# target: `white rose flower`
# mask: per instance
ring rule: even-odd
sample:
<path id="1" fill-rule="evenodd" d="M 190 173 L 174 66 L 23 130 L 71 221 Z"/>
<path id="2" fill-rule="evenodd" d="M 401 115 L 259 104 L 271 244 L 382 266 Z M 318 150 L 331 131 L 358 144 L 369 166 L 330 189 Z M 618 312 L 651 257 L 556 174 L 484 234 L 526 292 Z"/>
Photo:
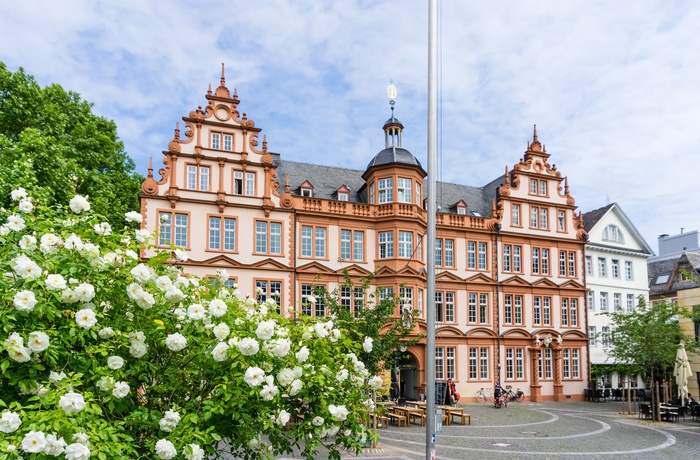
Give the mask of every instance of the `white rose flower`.
<path id="1" fill-rule="evenodd" d="M 312 294 L 307 297 L 307 301 L 312 304 L 315 304 L 317 301 L 316 297 Z"/>
<path id="2" fill-rule="evenodd" d="M 223 362 L 227 359 L 228 351 L 230 347 L 224 342 L 219 342 L 214 348 L 211 353 L 214 360 L 219 362 Z"/>
<path id="3" fill-rule="evenodd" d="M 14 361 L 22 363 L 27 362 L 31 359 L 31 350 L 27 347 L 22 346 L 20 347 L 8 348 L 7 351 L 11 359 L 15 360 Z"/>
<path id="4" fill-rule="evenodd" d="M 64 244 L 64 245 L 67 249 L 71 249 L 80 250 L 83 248 L 84 244 L 81 238 L 73 233 L 66 240 Z"/>
<path id="5" fill-rule="evenodd" d="M 132 345 L 136 343 L 138 343 L 145 344 L 145 340 L 146 340 L 145 334 L 141 331 L 137 331 L 133 332 L 130 332 L 128 336 L 129 340 Z"/>
<path id="6" fill-rule="evenodd" d="M 275 327 L 275 322 L 272 320 L 268 321 L 263 321 L 259 323 L 256 330 L 256 334 L 259 339 L 263 340 L 267 340 L 271 339 L 274 335 Z"/>
<path id="7" fill-rule="evenodd" d="M 265 401 L 272 401 L 279 391 L 277 387 L 273 385 L 264 385 L 261 391 L 260 390 L 260 395 L 263 399 Z"/>
<path id="8" fill-rule="evenodd" d="M 70 208 L 74 213 L 79 214 L 90 210 L 90 205 L 86 198 L 80 195 L 76 195 L 70 200 L 69 205 Z"/>
<path id="9" fill-rule="evenodd" d="M 329 333 L 329 331 L 324 323 L 319 322 L 314 325 L 314 329 L 316 333 L 317 337 L 322 338 L 328 337 Z"/>
<path id="10" fill-rule="evenodd" d="M 74 290 L 70 288 L 65 288 L 61 293 L 61 300 L 66 303 L 75 303 L 79 301 L 79 297 L 78 296 Z"/>
<path id="11" fill-rule="evenodd" d="M 182 249 L 177 249 L 173 251 L 173 252 L 177 261 L 181 262 L 185 262 L 188 260 L 188 256 L 186 251 Z"/>
<path id="12" fill-rule="evenodd" d="M 43 352 L 45 350 L 49 347 L 49 336 L 45 333 L 41 331 L 34 331 L 29 334 L 28 338 L 27 345 L 30 350 L 35 353 Z"/>
<path id="13" fill-rule="evenodd" d="M 244 376 L 244 381 L 251 387 L 255 387 L 260 385 L 263 383 L 265 375 L 263 370 L 258 367 L 252 366 L 247 369 Z"/>
<path id="14" fill-rule="evenodd" d="M 82 395 L 74 392 L 70 391 L 64 395 L 60 397 L 59 404 L 66 413 L 70 413 L 79 412 L 85 407 L 85 403 L 84 399 Z"/>
<path id="15" fill-rule="evenodd" d="M 151 236 L 151 232 L 149 230 L 145 229 L 140 229 L 135 231 L 135 238 L 138 243 L 144 243 L 148 241 Z"/>
<path id="16" fill-rule="evenodd" d="M 175 411 L 171 410 L 167 410 L 159 422 L 159 426 L 161 430 L 168 432 L 174 431 L 178 424 L 181 419 L 180 415 Z"/>
<path id="17" fill-rule="evenodd" d="M 123 358 L 119 356 L 110 356 L 107 361 L 107 364 L 110 369 L 115 370 L 119 369 L 123 366 L 124 362 Z"/>
<path id="18" fill-rule="evenodd" d="M 130 386 L 126 382 L 122 381 L 116 381 L 114 385 L 112 392 L 113 396 L 120 399 L 126 397 L 130 390 Z"/>
<path id="19" fill-rule="evenodd" d="M 24 290 L 19 292 L 15 295 L 13 300 L 15 308 L 20 311 L 31 311 L 38 302 L 35 297 L 34 293 L 29 290 Z"/>
<path id="20" fill-rule="evenodd" d="M 74 443 L 69 445 L 65 449 L 65 456 L 66 460 L 87 460 L 91 454 L 89 449 L 86 445 L 79 443 Z"/>
<path id="21" fill-rule="evenodd" d="M 349 373 L 347 369 L 342 369 L 342 370 L 336 373 L 336 378 L 338 381 L 339 382 L 343 382 L 348 379 Z"/>
<path id="22" fill-rule="evenodd" d="M 67 445 L 63 437 L 59 438 L 56 437 L 55 433 L 46 435 L 46 445 L 44 449 L 44 453 L 48 455 L 55 456 L 61 455 L 64 451 Z"/>
<path id="23" fill-rule="evenodd" d="M 255 354 L 259 351 L 259 344 L 256 339 L 250 338 L 244 338 L 238 342 L 237 346 L 240 352 L 245 356 L 251 356 Z"/>
<path id="24" fill-rule="evenodd" d="M 147 352 L 147 347 L 144 343 L 140 343 L 136 342 L 137 343 L 132 343 L 130 347 L 129 352 L 132 356 L 136 358 L 140 358 L 144 356 Z"/>
<path id="25" fill-rule="evenodd" d="M 331 416 L 340 421 L 342 421 L 346 420 L 348 413 L 349 413 L 347 409 L 344 405 L 336 406 L 331 404 L 328 408 L 331 415 Z"/>
<path id="26" fill-rule="evenodd" d="M 155 303 L 155 299 L 153 295 L 146 291 L 142 291 L 141 295 L 135 300 L 136 304 L 143 309 L 148 309 L 152 307 Z"/>
<path id="27" fill-rule="evenodd" d="M 77 325 L 84 328 L 89 329 L 97 324 L 97 319 L 94 311 L 88 308 L 85 308 L 75 313 L 75 320 Z"/>
<path id="28" fill-rule="evenodd" d="M 285 410 L 280 410 L 280 411 L 277 417 L 276 421 L 280 426 L 284 426 L 289 422 L 291 414 Z"/>
<path id="29" fill-rule="evenodd" d="M 129 249 L 124 252 L 125 255 L 133 260 L 137 260 L 139 257 L 137 253 L 133 250 Z"/>
<path id="30" fill-rule="evenodd" d="M 380 376 L 374 376 L 370 378 L 368 382 L 368 386 L 370 389 L 375 391 L 380 389 L 382 387 L 383 383 L 383 378 Z"/>
<path id="31" fill-rule="evenodd" d="M 28 453 L 38 453 L 43 451 L 46 445 L 46 442 L 44 433 L 40 431 L 39 432 L 31 430 L 24 437 L 22 441 L 21 446 L 22 450 Z"/>
<path id="32" fill-rule="evenodd" d="M 79 432 L 73 434 L 73 440 L 76 442 L 81 444 L 85 446 L 89 446 L 89 437 L 88 435 L 84 433 Z"/>
<path id="33" fill-rule="evenodd" d="M 218 323 L 220 324 L 213 326 L 212 330 L 216 338 L 221 341 L 225 340 L 229 335 L 230 334 L 230 330 L 229 326 L 225 323 Z"/>
<path id="34" fill-rule="evenodd" d="M 66 281 L 62 275 L 58 274 L 52 274 L 47 276 L 45 283 L 47 289 L 52 290 L 61 290 L 66 289 L 67 286 Z"/>
<path id="35" fill-rule="evenodd" d="M 224 269 L 219 269 L 221 270 L 217 270 L 218 277 L 221 283 L 222 283 L 226 282 L 229 278 L 229 273 Z"/>
<path id="36" fill-rule="evenodd" d="M 136 266 L 129 271 L 136 281 L 142 284 L 148 282 L 152 275 L 151 269 L 142 263 Z"/>
<path id="37" fill-rule="evenodd" d="M 164 275 L 157 278 L 156 277 L 155 283 L 156 287 L 161 291 L 164 291 L 170 288 L 172 288 L 172 281 L 168 276 Z"/>
<path id="38" fill-rule="evenodd" d="M 301 390 L 303 387 L 303 383 L 300 379 L 295 379 L 292 383 L 290 388 L 289 393 L 290 396 L 294 396 L 298 394 Z"/>
<path id="39" fill-rule="evenodd" d="M 277 380 L 282 387 L 287 387 L 294 381 L 295 377 L 295 373 L 292 369 L 288 368 L 283 368 L 277 375 Z"/>
<path id="40" fill-rule="evenodd" d="M 315 426 L 319 427 L 323 425 L 324 421 L 325 421 L 323 417 L 319 416 L 317 416 L 313 418 L 312 423 Z"/>
<path id="41" fill-rule="evenodd" d="M 82 283 L 74 290 L 76 294 L 81 302 L 89 302 L 94 298 L 95 294 L 95 289 L 91 284 L 87 283 Z"/>
<path id="42" fill-rule="evenodd" d="M 106 327 L 101 329 L 98 333 L 99 337 L 103 339 L 107 339 L 115 336 L 115 333 L 112 327 Z"/>
<path id="43" fill-rule="evenodd" d="M 27 193 L 25 189 L 21 187 L 18 188 L 11 191 L 11 199 L 14 201 L 20 201 L 20 200 L 28 198 L 28 197 Z"/>
<path id="44" fill-rule="evenodd" d="M 177 454 L 176 450 L 172 442 L 168 440 L 164 439 L 160 439 L 156 444 L 155 448 L 157 456 L 162 460 L 166 460 L 174 458 Z"/>
<path id="45" fill-rule="evenodd" d="M 165 343 L 168 349 L 172 351 L 180 351 L 187 347 L 187 340 L 182 334 L 178 333 L 174 333 L 167 336 Z"/>
<path id="46" fill-rule="evenodd" d="M 58 373 L 54 371 L 51 371 L 49 376 L 49 380 L 51 383 L 55 383 L 64 379 L 68 376 L 63 372 Z"/>
<path id="47" fill-rule="evenodd" d="M 103 223 L 96 224 L 92 227 L 96 233 L 97 234 L 101 236 L 108 236 L 112 234 L 112 229 L 110 224 L 106 222 L 101 222 Z"/>
<path id="48" fill-rule="evenodd" d="M 32 212 L 34 206 L 29 198 L 25 198 L 20 201 L 18 205 L 18 209 L 23 212 L 28 214 Z"/>
<path id="49" fill-rule="evenodd" d="M 188 444 L 183 450 L 183 454 L 187 460 L 203 460 L 205 453 L 203 449 L 199 445 L 195 444 Z"/>
<path id="50" fill-rule="evenodd" d="M 174 303 L 182 301 L 185 297 L 184 293 L 179 289 L 173 287 L 173 288 L 168 289 L 165 293 L 165 297 L 169 302 L 173 302 Z"/>
<path id="51" fill-rule="evenodd" d="M 31 235 L 23 235 L 19 243 L 21 249 L 24 250 L 32 250 L 36 249 L 36 245 L 37 241 L 35 237 Z"/>
<path id="52" fill-rule="evenodd" d="M 203 320 L 206 316 L 206 310 L 204 306 L 200 304 L 193 304 L 188 307 L 187 313 L 189 318 L 193 320 Z"/>
<path id="53" fill-rule="evenodd" d="M 4 411 L 0 417 L 0 432 L 7 433 L 11 433 L 16 431 L 20 426 L 22 422 L 18 414 L 14 412 L 10 411 Z"/>
<path id="54" fill-rule="evenodd" d="M 216 317 L 220 317 L 226 314 L 227 310 L 227 306 L 225 302 L 220 299 L 213 299 L 209 304 L 209 312 L 211 316 Z"/>
<path id="55" fill-rule="evenodd" d="M 138 212 L 134 211 L 130 211 L 125 214 L 125 218 L 127 222 L 135 222 L 140 224 L 141 223 L 143 219 L 142 215 Z"/>
<path id="56" fill-rule="evenodd" d="M 309 351 L 308 347 L 304 346 L 296 353 L 295 357 L 299 363 L 303 363 L 308 359 L 309 355 Z"/>
<path id="57" fill-rule="evenodd" d="M 370 353 L 372 351 L 373 347 L 373 339 L 370 337 L 366 337 L 363 343 L 363 349 L 366 353 Z"/>
<path id="58" fill-rule="evenodd" d="M 17 215 L 13 214 L 8 216 L 7 220 L 6 227 L 12 231 L 16 231 L 18 232 L 23 230 L 25 226 L 25 222 L 23 218 Z"/>
<path id="59" fill-rule="evenodd" d="M 266 346 L 266 350 L 269 355 L 280 358 L 286 357 L 291 348 L 291 341 L 288 339 L 276 339 L 269 342 Z"/>

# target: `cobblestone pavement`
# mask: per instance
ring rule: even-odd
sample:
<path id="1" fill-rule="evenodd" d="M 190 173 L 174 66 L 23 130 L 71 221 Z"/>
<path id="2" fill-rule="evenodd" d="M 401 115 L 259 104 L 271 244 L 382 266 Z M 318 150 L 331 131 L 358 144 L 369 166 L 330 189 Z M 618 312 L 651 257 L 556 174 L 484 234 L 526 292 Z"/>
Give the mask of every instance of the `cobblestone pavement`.
<path id="1" fill-rule="evenodd" d="M 513 402 L 506 408 L 496 409 L 489 403 L 460 404 L 472 417 L 472 424 L 444 426 L 436 435 L 436 458 L 448 460 L 477 459 L 481 460 L 532 459 L 613 459 L 618 460 L 681 459 L 700 458 L 700 423 L 689 416 L 677 423 L 656 423 L 639 419 L 636 415 L 622 415 L 623 404 L 619 402 L 594 403 L 590 402 L 539 403 Z M 378 431 L 382 439 L 376 449 L 367 449 L 357 457 L 352 454 L 343 455 L 343 459 L 408 460 L 425 459 L 425 428 L 416 424 L 401 428 L 391 425 Z M 326 458 L 321 454 L 318 458 Z"/>

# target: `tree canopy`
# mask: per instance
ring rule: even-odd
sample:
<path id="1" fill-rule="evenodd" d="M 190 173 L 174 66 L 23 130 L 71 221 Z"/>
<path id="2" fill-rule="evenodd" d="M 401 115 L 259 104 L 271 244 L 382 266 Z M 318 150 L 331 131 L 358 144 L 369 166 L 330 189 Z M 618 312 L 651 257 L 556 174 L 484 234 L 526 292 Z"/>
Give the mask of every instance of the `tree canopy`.
<path id="1" fill-rule="evenodd" d="M 112 225 L 123 225 L 123 217 L 126 212 L 139 209 L 138 195 L 143 177 L 133 172 L 135 166 L 118 137 L 115 122 L 92 113 L 92 104 L 82 100 L 79 94 L 65 90 L 56 83 L 43 88 L 21 68 L 16 72 L 9 71 L 4 63 L 0 62 L 0 156 L 2 163 L 0 170 L 0 206 L 8 207 L 10 192 L 21 187 L 46 204 L 64 203 L 75 194 L 89 196 L 93 209 L 98 213 L 105 215 Z"/>

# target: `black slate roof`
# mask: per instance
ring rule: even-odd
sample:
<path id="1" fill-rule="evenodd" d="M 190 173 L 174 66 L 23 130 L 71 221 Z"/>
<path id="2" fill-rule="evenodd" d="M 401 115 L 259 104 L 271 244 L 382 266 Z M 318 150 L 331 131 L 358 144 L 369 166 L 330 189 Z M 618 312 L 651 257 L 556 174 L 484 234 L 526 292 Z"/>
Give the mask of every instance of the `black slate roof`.
<path id="1" fill-rule="evenodd" d="M 679 276 L 681 269 L 694 270 L 696 274 L 700 271 L 700 252 L 685 252 L 678 257 L 651 261 L 647 263 L 650 296 L 656 296 L 675 293 L 679 290 L 699 287 L 700 284 L 693 281 L 681 281 Z M 669 278 L 664 278 L 666 274 Z"/>
<path id="2" fill-rule="evenodd" d="M 405 164 L 413 166 L 417 166 L 423 169 L 419 161 L 415 157 L 415 156 L 405 149 L 400 147 L 390 147 L 379 152 L 368 164 L 367 169 L 368 170 L 372 167 L 396 163 Z"/>
<path id="3" fill-rule="evenodd" d="M 366 183 L 362 176 L 366 171 L 282 160 L 279 154 L 273 153 L 273 164 L 277 166 L 277 180 L 280 184 L 279 192 L 284 193 L 285 176 L 289 175 L 290 192 L 294 195 L 301 195 L 299 188 L 304 181 L 309 181 L 313 187 L 313 196 L 322 199 L 338 199 L 335 193 L 343 184 L 350 190 L 349 202 L 367 203 L 366 188 Z M 441 212 L 449 212 L 456 213 L 455 204 L 462 199 L 467 205 L 467 213 L 491 217 L 491 199 L 496 196 L 496 190 L 503 181 L 502 176 L 483 187 L 478 187 L 441 182 L 437 183 L 438 198 L 437 203 L 441 208 Z M 423 199 L 426 195 L 426 187 L 423 186 Z M 419 168 L 420 163 L 415 160 Z"/>
<path id="4" fill-rule="evenodd" d="M 588 234 L 591 230 L 598 222 L 615 204 L 614 202 L 610 204 L 595 210 L 587 212 L 582 216 L 584 225 L 584 229 Z"/>

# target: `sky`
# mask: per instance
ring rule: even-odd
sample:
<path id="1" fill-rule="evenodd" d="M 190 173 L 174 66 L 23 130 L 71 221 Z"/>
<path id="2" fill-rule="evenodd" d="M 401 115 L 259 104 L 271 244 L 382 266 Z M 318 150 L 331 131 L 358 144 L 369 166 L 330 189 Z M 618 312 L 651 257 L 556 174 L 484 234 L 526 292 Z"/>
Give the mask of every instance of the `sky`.
<path id="1" fill-rule="evenodd" d="M 241 109 L 267 137 L 269 149 L 288 160 L 364 170 L 374 155 L 384 148 L 382 125 L 391 116 L 386 89 L 391 80 L 398 90 L 394 115 L 404 124 L 403 143 L 427 169 L 428 0 L 262 0 L 258 2 L 211 0 L 204 2 L 123 0 L 115 2 L 84 0 L 38 0 L 21 2 L 0 0 L 0 59 L 12 72 L 21 67 L 44 87 L 55 82 L 94 104 L 93 113 L 114 120 L 127 153 L 134 159 L 137 171 L 145 176 L 151 156 L 157 171 L 177 121 L 204 103 L 208 85 L 218 86 L 223 62 L 226 69 L 226 86 L 237 89 Z M 526 0 L 471 1 L 443 0 L 439 8 L 438 180 L 475 186 L 486 185 L 520 160 L 532 136 L 533 124 L 558 170 L 568 178 L 571 194 L 583 213 L 617 202 L 655 253 L 658 235 L 700 229 L 700 200 L 695 198 L 700 130 L 700 2 L 689 0 L 582 1 Z"/>

